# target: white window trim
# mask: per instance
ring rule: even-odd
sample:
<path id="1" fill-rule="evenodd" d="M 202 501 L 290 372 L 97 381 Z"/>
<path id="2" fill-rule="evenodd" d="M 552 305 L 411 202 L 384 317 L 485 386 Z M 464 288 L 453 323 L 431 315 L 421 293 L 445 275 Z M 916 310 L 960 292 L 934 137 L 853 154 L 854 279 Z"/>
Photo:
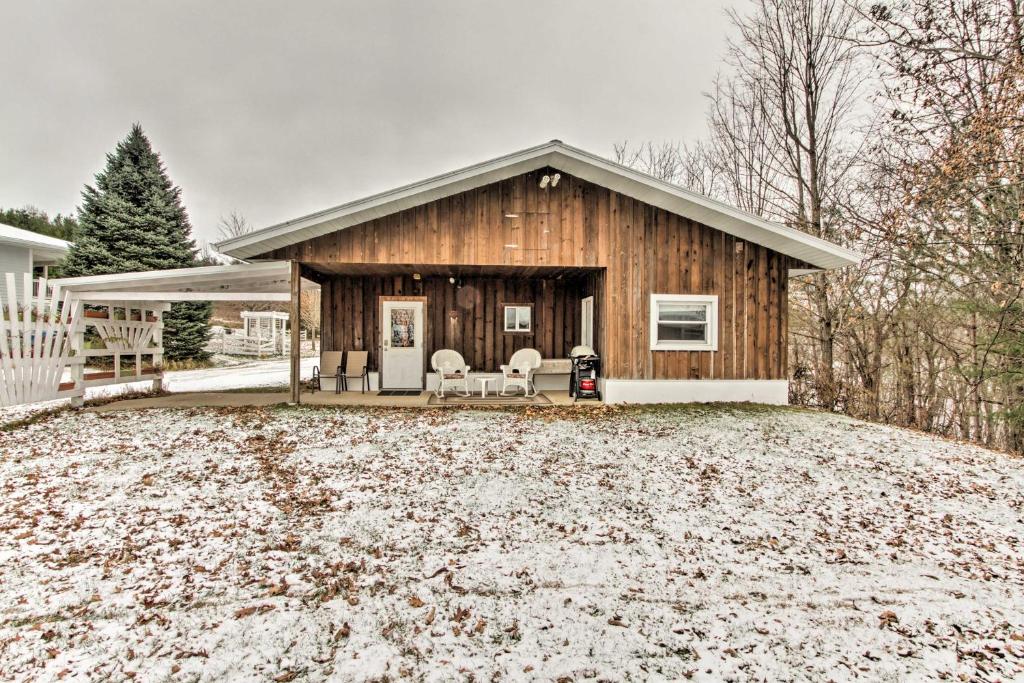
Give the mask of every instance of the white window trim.
<path id="1" fill-rule="evenodd" d="M 650 305 L 650 350 L 709 351 L 718 351 L 718 295 L 662 294 L 651 294 Z M 658 341 L 658 303 L 679 303 L 706 304 L 708 309 L 707 319 L 708 329 L 708 338 L 706 342 L 692 341 Z"/>
<path id="2" fill-rule="evenodd" d="M 523 334 L 532 333 L 533 313 L 532 306 L 525 304 L 504 304 L 502 312 L 503 326 L 504 333 L 514 333 Z M 529 317 L 529 323 L 528 327 L 524 329 L 519 327 L 520 317 L 520 309 L 527 309 Z M 508 326 L 507 311 L 510 308 L 516 309 L 516 313 L 515 328 L 509 330 Z"/>

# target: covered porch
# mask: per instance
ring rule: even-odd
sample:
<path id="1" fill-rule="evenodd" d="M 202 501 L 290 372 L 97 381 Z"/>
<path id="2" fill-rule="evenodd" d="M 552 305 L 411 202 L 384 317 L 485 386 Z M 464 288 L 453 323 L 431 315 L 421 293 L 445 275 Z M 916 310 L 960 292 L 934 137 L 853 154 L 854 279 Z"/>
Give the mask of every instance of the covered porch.
<path id="1" fill-rule="evenodd" d="M 499 392 L 502 386 L 501 367 L 520 349 L 537 349 L 543 361 L 532 379 L 539 392 L 569 392 L 570 349 L 581 344 L 599 348 L 601 324 L 597 314 L 603 285 L 603 269 L 555 266 L 384 264 L 301 263 L 301 275 L 320 286 L 322 350 L 342 352 L 365 351 L 371 391 L 402 389 L 434 391 L 438 380 L 430 365 L 435 351 L 450 349 L 461 355 L 470 370 L 470 389 L 474 394 Z M 334 390 L 333 381 L 325 381 L 323 389 Z"/>
<path id="2" fill-rule="evenodd" d="M 365 394 L 355 382 L 349 392 L 336 394 L 331 383 L 314 392 L 310 383 L 313 358 L 300 359 L 298 343 L 292 342 L 286 372 L 278 382 L 288 381 L 287 401 L 331 405 L 437 406 L 438 402 L 431 392 L 438 386 L 429 359 L 436 350 L 447 349 L 461 354 L 470 370 L 469 395 L 440 404 L 476 406 L 483 390 L 489 399 L 485 404 L 568 404 L 570 350 L 581 343 L 600 348 L 601 322 L 597 316 L 604 278 L 602 269 L 534 266 L 466 266 L 322 264 L 293 261 L 275 261 L 221 266 L 71 278 L 53 283 L 73 299 L 134 309 L 165 308 L 175 301 L 287 301 L 292 319 L 299 319 L 300 308 L 314 290 L 320 290 L 323 351 L 365 352 L 369 383 Z M 500 367 L 521 349 L 535 349 L 542 357 L 531 383 L 542 395 L 529 401 L 495 397 L 503 385 Z M 181 388 L 191 397 L 157 397 L 162 401 L 185 401 L 184 406 L 281 400 L 280 389 L 256 383 L 251 391 L 233 382 L 228 392 L 212 384 L 209 391 Z M 155 360 L 151 372 L 154 388 L 159 389 L 164 371 Z M 163 352 L 158 338 L 145 351 L 157 357 Z M 405 390 L 406 395 L 376 396 L 381 389 Z M 114 379 L 126 384 L 141 377 L 130 375 Z M 299 333 L 297 324 L 288 333 L 294 337 Z M 72 351 L 71 364 L 82 354 Z"/>

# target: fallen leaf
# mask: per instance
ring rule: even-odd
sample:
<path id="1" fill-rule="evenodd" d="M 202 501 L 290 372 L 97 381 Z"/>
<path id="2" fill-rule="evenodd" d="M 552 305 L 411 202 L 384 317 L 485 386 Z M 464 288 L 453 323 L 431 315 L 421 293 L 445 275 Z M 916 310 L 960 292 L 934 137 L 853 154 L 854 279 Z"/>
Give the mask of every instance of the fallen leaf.
<path id="1" fill-rule="evenodd" d="M 234 615 L 236 619 L 239 619 L 250 616 L 257 613 L 262 613 L 273 610 L 275 607 L 269 604 L 262 604 L 264 605 L 251 606 L 238 609 Z"/>

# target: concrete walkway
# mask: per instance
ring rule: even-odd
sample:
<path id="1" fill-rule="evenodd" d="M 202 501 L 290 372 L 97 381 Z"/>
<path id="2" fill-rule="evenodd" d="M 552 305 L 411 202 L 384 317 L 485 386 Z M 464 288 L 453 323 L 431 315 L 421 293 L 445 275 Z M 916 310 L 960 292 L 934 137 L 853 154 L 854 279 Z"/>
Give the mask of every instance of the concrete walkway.
<path id="1" fill-rule="evenodd" d="M 288 403 L 289 392 L 188 392 L 145 398 L 129 399 L 92 407 L 88 411 L 97 413 L 154 408 L 231 407 L 262 406 Z M 362 406 L 424 408 L 445 408 L 466 406 L 443 406 L 427 405 L 432 392 L 422 392 L 417 396 L 379 396 L 376 391 L 363 393 L 350 391 L 337 394 L 330 392 L 302 393 L 301 404 L 324 406 Z M 544 395 L 556 406 L 573 405 L 567 391 L 544 391 Z M 496 397 L 493 402 L 479 406 L 491 405 L 498 407 L 509 404 Z M 537 405 L 533 404 L 514 404 L 519 405 Z M 589 405 L 595 402 L 585 402 Z"/>

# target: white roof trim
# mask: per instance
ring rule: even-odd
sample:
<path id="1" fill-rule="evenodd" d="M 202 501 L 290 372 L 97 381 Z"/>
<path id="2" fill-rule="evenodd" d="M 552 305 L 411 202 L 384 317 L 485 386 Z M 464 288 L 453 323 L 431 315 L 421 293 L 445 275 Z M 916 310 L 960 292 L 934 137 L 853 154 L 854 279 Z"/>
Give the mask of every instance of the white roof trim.
<path id="1" fill-rule="evenodd" d="M 110 274 L 56 279 L 51 282 L 66 291 L 77 292 L 82 298 L 95 300 L 199 301 L 210 300 L 244 301 L 251 300 L 288 301 L 290 296 L 290 264 L 286 260 L 250 263 Z M 315 283 L 303 280 L 303 290 L 318 288 Z"/>
<path id="2" fill-rule="evenodd" d="M 349 227 L 438 199 L 548 166 L 761 245 L 824 269 L 838 268 L 858 263 L 863 257 L 857 252 L 777 223 L 768 221 L 720 202 L 557 141 L 538 146 L 318 212 L 218 243 L 217 250 L 236 258 L 247 258 Z"/>
<path id="3" fill-rule="evenodd" d="M 0 223 L 0 245 L 6 245 L 32 249 L 33 262 L 41 264 L 55 263 L 63 258 L 71 246 L 70 242 L 49 236 Z"/>

